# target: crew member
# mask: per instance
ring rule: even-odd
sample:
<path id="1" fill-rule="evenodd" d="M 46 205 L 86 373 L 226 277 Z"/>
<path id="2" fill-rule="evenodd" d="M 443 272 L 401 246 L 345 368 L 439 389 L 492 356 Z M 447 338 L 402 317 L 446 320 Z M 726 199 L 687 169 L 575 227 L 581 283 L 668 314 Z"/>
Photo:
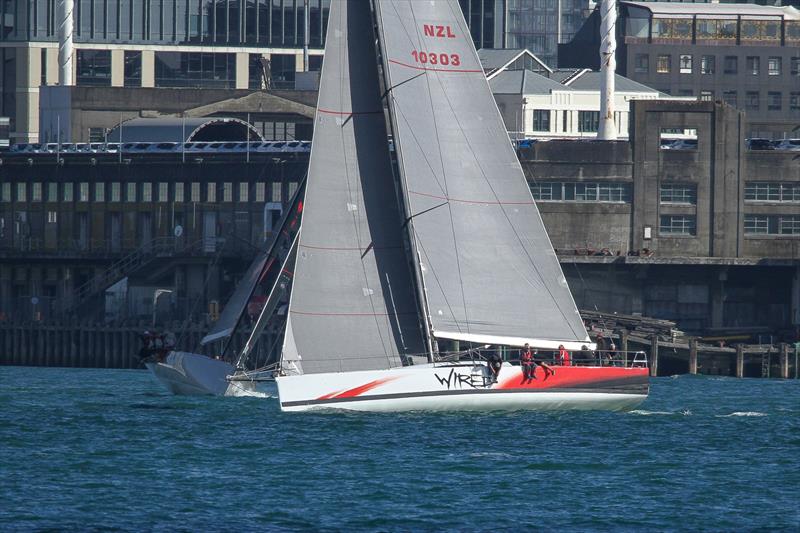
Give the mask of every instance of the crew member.
<path id="1" fill-rule="evenodd" d="M 525 382 L 535 379 L 535 370 L 536 366 L 534 360 L 529 344 L 525 343 L 524 347 L 520 354 L 520 363 L 522 367 L 523 374 Z"/>
<path id="2" fill-rule="evenodd" d="M 562 366 L 571 366 L 571 360 L 570 353 L 566 349 L 563 344 L 559 345 L 558 360 Z"/>
<path id="3" fill-rule="evenodd" d="M 551 375 L 555 375 L 555 371 L 546 363 L 542 360 L 537 357 L 539 351 L 534 351 L 534 360 L 538 366 L 542 367 L 545 373 L 545 380 Z"/>
<path id="4" fill-rule="evenodd" d="M 491 373 L 493 382 L 496 383 L 502 366 L 502 359 L 499 353 L 495 351 L 488 356 L 488 367 Z"/>

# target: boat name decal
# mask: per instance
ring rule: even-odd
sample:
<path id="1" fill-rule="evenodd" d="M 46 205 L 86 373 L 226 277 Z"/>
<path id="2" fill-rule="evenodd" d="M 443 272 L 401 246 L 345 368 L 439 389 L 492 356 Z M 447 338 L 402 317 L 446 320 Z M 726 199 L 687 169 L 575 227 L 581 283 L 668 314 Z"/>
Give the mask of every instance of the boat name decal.
<path id="1" fill-rule="evenodd" d="M 448 390 L 452 388 L 466 388 L 464 387 L 477 388 L 483 386 L 483 380 L 474 378 L 472 374 L 464 374 L 455 372 L 455 369 L 451 369 L 450 373 L 444 378 L 435 373 L 434 375 L 442 386 L 446 385 Z"/>
<path id="2" fill-rule="evenodd" d="M 429 52 L 413 50 L 411 54 L 415 62 L 420 64 L 424 64 L 448 66 L 460 66 L 461 64 L 460 54 L 452 54 Z"/>

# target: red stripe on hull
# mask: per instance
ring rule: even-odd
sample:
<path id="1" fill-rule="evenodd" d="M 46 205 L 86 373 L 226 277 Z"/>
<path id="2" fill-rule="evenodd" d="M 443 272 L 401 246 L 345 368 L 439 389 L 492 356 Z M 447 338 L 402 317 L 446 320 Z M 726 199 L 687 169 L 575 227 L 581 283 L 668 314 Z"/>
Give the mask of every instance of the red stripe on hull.
<path id="1" fill-rule="evenodd" d="M 398 377 L 388 377 L 386 378 L 378 379 L 357 387 L 343 391 L 340 391 L 324 395 L 316 399 L 321 400 L 335 398 L 349 398 L 356 397 L 377 387 L 391 381 L 394 381 Z"/>
<path id="2" fill-rule="evenodd" d="M 649 372 L 647 368 L 597 367 L 563 366 L 550 366 L 556 373 L 547 377 L 543 368 L 537 366 L 534 380 L 525 380 L 521 367 L 504 367 L 501 371 L 498 382 L 491 388 L 504 390 L 517 389 L 545 389 L 589 387 L 598 382 L 620 381 L 635 379 L 648 378 Z"/>

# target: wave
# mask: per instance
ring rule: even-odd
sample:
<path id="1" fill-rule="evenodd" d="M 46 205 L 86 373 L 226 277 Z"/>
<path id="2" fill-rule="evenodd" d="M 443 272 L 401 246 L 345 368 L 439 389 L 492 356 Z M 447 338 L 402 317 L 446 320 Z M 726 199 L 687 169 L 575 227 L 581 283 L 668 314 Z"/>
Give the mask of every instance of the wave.
<path id="1" fill-rule="evenodd" d="M 752 411 L 748 411 L 746 412 L 735 412 L 725 415 L 715 415 L 718 417 L 759 417 L 768 416 L 767 413 Z"/>
<path id="2" fill-rule="evenodd" d="M 693 414 L 690 409 L 684 409 L 680 411 L 659 411 L 637 410 L 633 410 L 628 412 L 628 414 L 632 414 L 642 416 L 666 415 L 675 416 L 673 415 L 690 416 Z"/>

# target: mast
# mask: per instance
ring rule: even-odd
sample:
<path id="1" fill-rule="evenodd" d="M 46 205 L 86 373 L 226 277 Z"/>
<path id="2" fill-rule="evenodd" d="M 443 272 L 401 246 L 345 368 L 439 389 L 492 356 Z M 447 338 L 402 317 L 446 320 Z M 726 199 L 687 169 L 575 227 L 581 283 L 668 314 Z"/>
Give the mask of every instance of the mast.
<path id="1" fill-rule="evenodd" d="M 616 140 L 617 136 L 616 125 L 614 120 L 615 78 L 616 62 L 615 58 L 616 42 L 616 0 L 602 0 L 600 9 L 601 15 L 601 40 L 600 56 L 601 60 L 600 121 L 597 139 L 602 140 Z"/>

